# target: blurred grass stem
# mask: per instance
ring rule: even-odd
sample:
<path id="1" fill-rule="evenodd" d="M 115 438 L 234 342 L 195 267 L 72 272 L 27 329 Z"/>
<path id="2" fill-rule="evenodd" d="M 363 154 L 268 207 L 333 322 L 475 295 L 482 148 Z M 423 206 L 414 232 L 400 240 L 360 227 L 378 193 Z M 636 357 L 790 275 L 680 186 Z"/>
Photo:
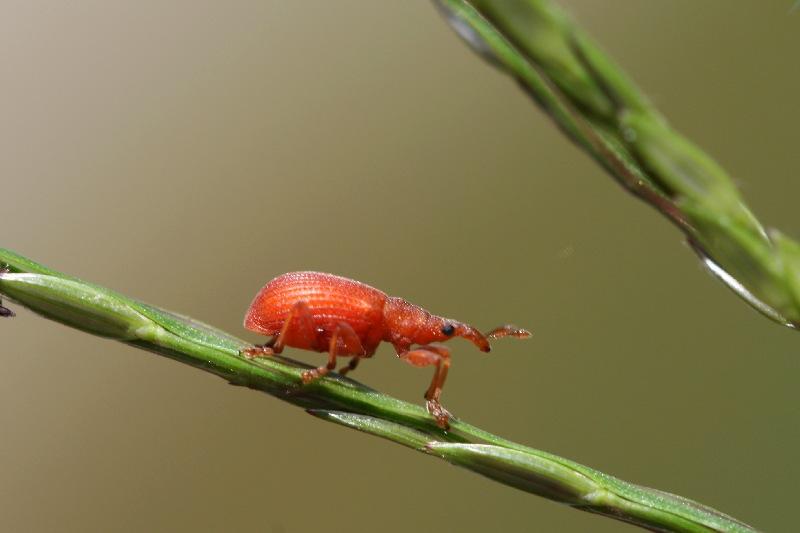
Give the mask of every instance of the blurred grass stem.
<path id="1" fill-rule="evenodd" d="M 680 228 L 710 271 L 745 301 L 774 321 L 793 328 L 800 324 L 800 244 L 774 230 L 767 231 L 750 211 L 727 173 L 708 155 L 673 129 L 622 70 L 551 0 L 434 0 L 458 35 L 491 64 L 513 77 L 570 139 L 587 152 L 626 189 L 655 208 Z"/>

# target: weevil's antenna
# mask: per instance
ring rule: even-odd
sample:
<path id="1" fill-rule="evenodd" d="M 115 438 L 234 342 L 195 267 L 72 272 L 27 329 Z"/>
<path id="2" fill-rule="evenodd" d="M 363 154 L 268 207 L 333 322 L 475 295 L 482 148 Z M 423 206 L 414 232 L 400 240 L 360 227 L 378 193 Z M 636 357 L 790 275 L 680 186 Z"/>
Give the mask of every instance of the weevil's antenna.
<path id="1" fill-rule="evenodd" d="M 0 299 L 0 317 L 7 318 L 14 317 L 15 313 L 11 310 L 7 308 L 2 305 L 2 299 Z M 6 266 L 0 268 L 0 275 L 10 272 L 10 269 Z"/>
<path id="2" fill-rule="evenodd" d="M 509 324 L 498 327 L 484 334 L 467 324 L 459 323 L 455 328 L 455 335 L 466 338 L 472 342 L 482 351 L 487 353 L 491 351 L 491 347 L 489 341 L 504 337 L 513 337 L 523 339 L 531 336 L 530 332 L 522 328 Z"/>
<path id="3" fill-rule="evenodd" d="M 487 338 L 483 334 L 473 327 L 467 324 L 459 323 L 455 328 L 455 335 L 469 340 L 479 348 L 482 352 L 490 352 L 491 347 Z"/>
<path id="4" fill-rule="evenodd" d="M 510 324 L 507 324 L 496 328 L 484 334 L 485 337 L 492 340 L 504 337 L 513 337 L 522 339 L 530 337 L 531 333 L 527 330 Z"/>

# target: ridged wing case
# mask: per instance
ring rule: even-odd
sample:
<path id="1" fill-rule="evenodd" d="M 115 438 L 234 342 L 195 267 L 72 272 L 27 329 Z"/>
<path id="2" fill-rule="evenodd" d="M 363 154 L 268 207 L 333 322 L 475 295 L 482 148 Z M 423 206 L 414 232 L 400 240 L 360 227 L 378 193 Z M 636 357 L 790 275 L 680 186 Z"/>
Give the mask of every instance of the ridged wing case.
<path id="1" fill-rule="evenodd" d="M 351 326 L 368 350 L 380 340 L 383 310 L 387 297 L 385 293 L 368 285 L 347 278 L 319 272 L 292 272 L 276 277 L 261 289 L 253 301 L 245 317 L 245 327 L 265 335 L 275 335 L 279 333 L 296 301 L 304 300 L 308 306 L 315 325 L 320 335 L 315 346 L 297 346 L 326 352 L 330 337 L 339 322 L 345 322 Z"/>

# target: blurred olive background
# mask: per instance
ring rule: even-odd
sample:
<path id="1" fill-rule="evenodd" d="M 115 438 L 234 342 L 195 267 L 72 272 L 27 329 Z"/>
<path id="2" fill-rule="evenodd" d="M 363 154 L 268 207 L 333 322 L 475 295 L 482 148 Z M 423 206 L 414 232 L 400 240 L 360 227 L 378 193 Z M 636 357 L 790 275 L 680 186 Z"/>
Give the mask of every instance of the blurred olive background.
<path id="1" fill-rule="evenodd" d="M 705 502 L 767 531 L 795 530 L 796 481 L 800 476 L 800 336 L 759 316 L 703 271 L 673 227 L 628 195 L 561 135 L 509 79 L 488 67 L 459 41 L 428 2 L 287 1 L 31 2 L 8 0 L 0 24 L 2 222 L 0 243 L 50 266 L 258 340 L 240 327 L 245 308 L 264 281 L 289 270 L 314 269 L 347 275 L 484 329 L 509 321 L 535 330 L 529 342 L 499 342 L 490 357 L 454 340 L 455 362 L 443 401 L 453 412 L 488 430 L 634 481 Z M 0 323 L 0 530 L 7 531 L 460 531 L 619 531 L 631 527 L 568 509 L 380 440 L 316 420 L 293 407 L 180 364 L 47 322 L 16 306 L 18 318 Z M 797 128 L 800 118 L 800 16 L 787 1 L 571 1 L 562 3 L 641 84 L 673 124 L 723 162 L 765 222 L 800 238 Z M 386 346 L 354 376 L 392 395 L 419 403 L 431 373 L 400 363 Z M 316 363 L 320 355 L 293 351 L 289 354 Z"/>

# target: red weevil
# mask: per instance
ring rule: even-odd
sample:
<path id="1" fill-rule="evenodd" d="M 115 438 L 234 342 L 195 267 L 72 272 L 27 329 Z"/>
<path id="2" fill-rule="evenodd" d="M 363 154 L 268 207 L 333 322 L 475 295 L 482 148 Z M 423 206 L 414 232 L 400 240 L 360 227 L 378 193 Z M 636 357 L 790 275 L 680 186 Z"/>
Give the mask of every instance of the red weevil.
<path id="1" fill-rule="evenodd" d="M 530 337 L 529 331 L 510 325 L 505 325 L 483 334 L 468 324 L 435 315 L 399 297 L 392 297 L 368 285 L 347 278 L 319 272 L 293 272 L 278 276 L 264 286 L 255 297 L 246 314 L 244 325 L 247 329 L 272 337 L 267 343 L 243 350 L 243 356 L 262 357 L 281 353 L 285 346 L 328 353 L 328 364 L 302 373 L 303 383 L 309 383 L 336 368 L 336 357 L 353 356 L 339 372 L 343 375 L 355 369 L 361 359 L 372 357 L 381 341 L 390 342 L 399 357 L 415 367 L 436 366 L 434 376 L 425 394 L 427 409 L 441 428 L 448 429 L 450 415 L 440 404 L 440 396 L 450 365 L 450 349 L 437 343 L 455 337 L 465 337 L 485 353 L 491 350 L 488 340 L 508 336 L 523 338 Z"/>

